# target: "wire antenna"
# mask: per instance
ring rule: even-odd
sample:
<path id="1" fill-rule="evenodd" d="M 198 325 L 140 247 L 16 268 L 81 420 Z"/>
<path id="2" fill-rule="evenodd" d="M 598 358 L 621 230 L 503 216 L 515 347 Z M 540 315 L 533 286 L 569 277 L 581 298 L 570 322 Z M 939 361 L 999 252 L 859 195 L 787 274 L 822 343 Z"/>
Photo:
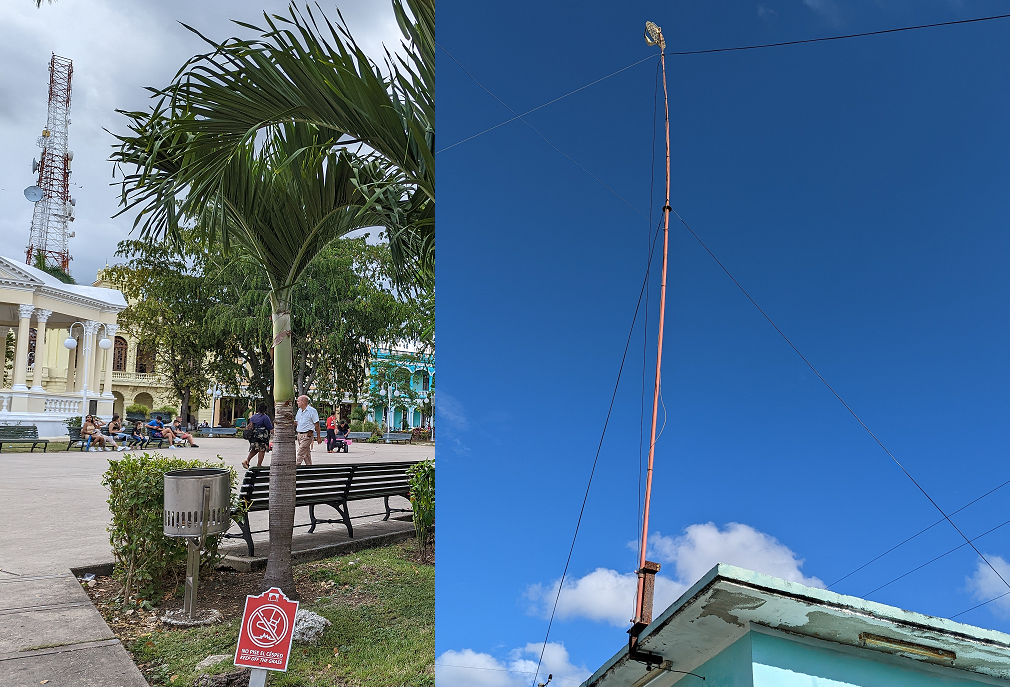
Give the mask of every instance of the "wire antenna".
<path id="1" fill-rule="evenodd" d="M 665 39 L 659 26 L 652 22 L 646 22 L 645 41 L 649 46 L 660 46 L 660 59 L 663 76 L 665 119 L 666 157 L 666 172 L 665 201 L 663 209 L 663 257 L 661 278 L 655 382 L 646 478 L 646 485 L 643 509 L 635 614 L 629 634 L 629 648 L 632 653 L 636 652 L 638 635 L 652 621 L 652 604 L 655 575 L 660 569 L 660 565 L 646 560 L 652 481 L 654 465 L 658 407 L 660 400 L 661 373 L 668 263 L 670 204 L 670 134 L 668 92 L 665 65 Z"/>

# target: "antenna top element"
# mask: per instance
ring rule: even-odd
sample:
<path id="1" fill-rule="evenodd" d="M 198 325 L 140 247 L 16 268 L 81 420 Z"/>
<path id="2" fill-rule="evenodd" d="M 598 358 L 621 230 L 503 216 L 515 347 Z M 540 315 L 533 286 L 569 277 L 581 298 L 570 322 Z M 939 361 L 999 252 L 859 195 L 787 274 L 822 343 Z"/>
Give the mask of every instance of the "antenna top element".
<path id="1" fill-rule="evenodd" d="M 661 27 L 650 21 L 647 21 L 645 31 L 645 40 L 648 46 L 652 46 L 659 45 L 661 49 L 665 50 L 666 45 L 664 36 L 663 38 Z"/>

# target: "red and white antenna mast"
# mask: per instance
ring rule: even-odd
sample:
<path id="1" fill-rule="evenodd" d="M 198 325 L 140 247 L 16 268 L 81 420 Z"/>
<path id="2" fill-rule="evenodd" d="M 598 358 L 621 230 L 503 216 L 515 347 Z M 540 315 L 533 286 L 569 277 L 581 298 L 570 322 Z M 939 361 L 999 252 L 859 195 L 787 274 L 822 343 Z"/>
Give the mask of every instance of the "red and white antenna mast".
<path id="1" fill-rule="evenodd" d="M 668 256 L 669 222 L 671 209 L 670 200 L 670 138 L 669 111 L 665 64 L 665 41 L 660 27 L 650 21 L 646 23 L 645 40 L 649 46 L 660 46 L 664 91 L 666 147 L 666 190 L 663 210 L 664 226 L 664 236 L 656 368 L 645 496 L 643 514 L 635 613 L 630 631 L 629 651 L 633 659 L 658 664 L 662 662 L 661 657 L 641 651 L 638 646 L 638 636 L 652 622 L 654 582 L 656 573 L 660 570 L 659 564 L 646 560 L 652 482 L 657 426 L 657 415 L 660 393 Z"/>
<path id="2" fill-rule="evenodd" d="M 47 124 L 37 142 L 42 151 L 39 162 L 33 161 L 33 172 L 38 172 L 37 186 L 26 189 L 25 196 L 35 204 L 30 237 L 26 252 L 26 264 L 34 265 L 39 259 L 68 273 L 70 260 L 68 241 L 73 234 L 68 230 L 68 224 L 74 220 L 74 206 L 77 201 L 70 196 L 69 188 L 73 155 L 68 149 L 68 130 L 70 119 L 72 61 L 54 54 L 51 57 Z"/>

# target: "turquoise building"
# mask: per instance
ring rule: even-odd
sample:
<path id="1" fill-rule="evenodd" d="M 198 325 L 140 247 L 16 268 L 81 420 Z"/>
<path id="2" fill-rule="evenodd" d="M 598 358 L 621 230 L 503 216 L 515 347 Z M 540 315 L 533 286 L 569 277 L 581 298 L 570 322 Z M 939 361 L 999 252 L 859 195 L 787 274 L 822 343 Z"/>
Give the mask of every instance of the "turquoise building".
<path id="1" fill-rule="evenodd" d="M 806 586 L 720 563 L 640 633 L 638 653 L 651 655 L 652 665 L 631 657 L 626 646 L 583 683 L 583 687 L 852 687 L 968 687 L 974 685 L 1010 685 L 1010 635 Z"/>
<path id="2" fill-rule="evenodd" d="M 371 400 L 366 410 L 367 419 L 384 424 L 393 431 L 404 428 L 433 427 L 434 420 L 432 411 L 435 399 L 434 386 L 435 366 L 434 355 L 422 353 L 406 348 L 387 349 L 377 348 L 372 351 L 368 383 L 368 396 Z"/>

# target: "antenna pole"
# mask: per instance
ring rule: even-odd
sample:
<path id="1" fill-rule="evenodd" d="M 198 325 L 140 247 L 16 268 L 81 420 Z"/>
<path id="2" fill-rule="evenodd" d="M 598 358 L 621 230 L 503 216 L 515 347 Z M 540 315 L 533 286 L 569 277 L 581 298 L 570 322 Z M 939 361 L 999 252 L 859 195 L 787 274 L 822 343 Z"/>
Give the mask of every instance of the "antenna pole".
<path id="1" fill-rule="evenodd" d="M 651 621 L 652 594 L 646 594 L 646 575 L 650 573 L 654 575 L 656 571 L 647 569 L 646 556 L 657 424 L 657 419 L 661 381 L 661 374 L 668 259 L 669 220 L 671 211 L 670 198 L 670 133 L 668 95 L 665 66 L 665 42 L 659 27 L 649 22 L 647 26 L 646 41 L 651 44 L 658 44 L 661 49 L 661 62 L 663 75 L 665 118 L 666 156 L 666 186 L 665 203 L 663 208 L 664 224 L 663 259 L 662 268 L 656 369 L 644 506 L 635 614 L 632 640 L 636 640 L 635 627 L 641 629 Z"/>
<path id="2" fill-rule="evenodd" d="M 34 266 L 38 260 L 44 266 L 55 266 L 68 273 L 71 259 L 68 243 L 69 235 L 68 223 L 74 221 L 74 205 L 77 201 L 71 197 L 69 189 L 73 154 L 68 148 L 68 128 L 70 124 L 71 89 L 73 67 L 71 60 L 53 54 L 49 66 L 50 76 L 47 123 L 36 143 L 41 149 L 40 160 L 33 170 L 38 172 L 37 184 L 43 196 L 35 203 L 29 241 L 26 251 L 26 263 Z"/>

